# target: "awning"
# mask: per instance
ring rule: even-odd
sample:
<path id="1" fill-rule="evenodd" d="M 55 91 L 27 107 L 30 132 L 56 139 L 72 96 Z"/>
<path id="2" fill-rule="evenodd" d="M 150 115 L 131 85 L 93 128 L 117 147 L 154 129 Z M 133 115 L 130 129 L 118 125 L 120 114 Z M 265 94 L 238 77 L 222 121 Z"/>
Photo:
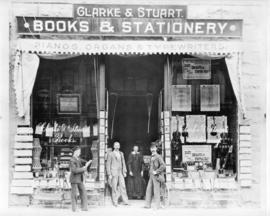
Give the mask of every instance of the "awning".
<path id="1" fill-rule="evenodd" d="M 29 120 L 30 98 L 38 68 L 39 62 L 39 57 L 42 57 L 56 59 L 63 59 L 73 57 L 82 54 L 185 54 L 183 53 L 194 55 L 200 58 L 225 58 L 230 78 L 239 107 L 244 117 L 245 114 L 245 108 L 242 95 L 241 86 L 241 43 L 234 41 L 151 41 L 131 41 L 127 40 L 123 41 L 100 41 L 65 40 L 19 39 L 18 42 L 17 52 L 14 75 L 14 80 L 18 113 L 19 117 L 24 117 Z"/>
<path id="2" fill-rule="evenodd" d="M 233 53 L 237 53 L 242 51 L 241 42 L 237 41 L 168 41 L 146 40 L 56 40 L 34 39 L 19 39 L 17 49 L 21 51 L 26 52 L 41 54 L 51 53 L 60 54 L 185 54 L 203 54 L 205 53 L 219 55 L 224 55 Z"/>

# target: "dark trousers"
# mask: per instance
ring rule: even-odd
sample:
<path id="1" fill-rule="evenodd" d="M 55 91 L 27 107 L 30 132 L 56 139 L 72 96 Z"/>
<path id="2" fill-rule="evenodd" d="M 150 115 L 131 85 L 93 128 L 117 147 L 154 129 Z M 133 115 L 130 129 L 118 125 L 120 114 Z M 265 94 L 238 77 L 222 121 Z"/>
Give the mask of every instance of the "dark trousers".
<path id="1" fill-rule="evenodd" d="M 84 184 L 82 183 L 72 183 L 71 186 L 71 199 L 72 207 L 72 211 L 76 211 L 77 205 L 77 188 L 79 191 L 81 202 L 81 206 L 82 210 L 86 210 L 85 211 L 88 209 L 87 206 L 87 195 Z"/>
<path id="2" fill-rule="evenodd" d="M 154 175 L 150 174 L 150 179 L 149 179 L 146 191 L 146 205 L 147 207 L 151 207 L 151 203 L 153 195 L 154 195 L 154 197 L 156 208 L 160 208 L 160 193 L 161 183 L 157 181 Z"/>

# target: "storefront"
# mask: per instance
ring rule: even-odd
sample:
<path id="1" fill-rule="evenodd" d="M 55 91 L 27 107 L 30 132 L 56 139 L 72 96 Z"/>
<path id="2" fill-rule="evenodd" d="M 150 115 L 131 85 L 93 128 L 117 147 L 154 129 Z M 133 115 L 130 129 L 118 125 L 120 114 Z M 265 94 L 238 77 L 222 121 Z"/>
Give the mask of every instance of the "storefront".
<path id="1" fill-rule="evenodd" d="M 72 147 L 79 144 L 82 148 L 82 158 L 93 160 L 85 182 L 89 197 L 89 204 L 104 205 L 107 185 L 105 165 L 107 152 L 111 149 L 113 141 L 120 141 L 126 159 L 136 142 L 147 161 L 150 143 L 154 141 L 159 143 L 161 153 L 166 163 L 166 180 L 171 192 L 172 205 L 181 192 L 190 191 L 195 194 L 221 190 L 238 191 L 242 188 L 252 188 L 252 156 L 250 147 L 251 135 L 250 128 L 246 120 L 246 108 L 243 97 L 243 87 L 241 82 L 243 50 L 242 46 L 243 18 L 217 19 L 189 18 L 189 6 L 183 5 L 162 6 L 162 5 L 145 6 L 131 5 L 60 4 L 55 7 L 62 8 L 69 15 L 55 16 L 33 16 L 14 11 L 14 17 L 16 29 L 14 42 L 16 46 L 16 55 L 13 75 L 18 115 L 17 132 L 14 147 L 14 167 L 11 184 L 11 197 L 22 199 L 29 197 L 29 203 L 53 201 L 58 201 L 62 205 L 69 200 L 68 166 Z"/>

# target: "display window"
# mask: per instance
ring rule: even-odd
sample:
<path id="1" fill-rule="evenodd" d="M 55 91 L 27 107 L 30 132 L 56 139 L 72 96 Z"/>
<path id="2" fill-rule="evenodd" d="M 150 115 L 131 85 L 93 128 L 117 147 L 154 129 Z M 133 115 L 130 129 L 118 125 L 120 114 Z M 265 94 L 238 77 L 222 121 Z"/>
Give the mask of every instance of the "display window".
<path id="1" fill-rule="evenodd" d="M 43 179 L 56 179 L 68 183 L 69 167 L 69 162 L 72 155 L 72 148 L 75 146 L 81 146 L 81 158 L 85 160 L 93 160 L 92 164 L 87 173 L 87 179 L 95 182 L 98 178 L 98 146 L 97 107 L 96 103 L 97 99 L 96 77 L 94 68 L 93 57 L 87 56 L 78 56 L 60 60 L 41 58 L 33 90 L 31 104 L 32 111 L 31 114 L 31 119 L 34 130 L 34 145 L 35 149 L 39 147 L 40 153 L 34 152 L 33 158 L 37 157 L 37 163 L 32 167 L 36 177 Z"/>
<path id="2" fill-rule="evenodd" d="M 212 171 L 216 172 L 217 176 L 224 177 L 235 176 L 236 172 L 237 134 L 237 104 L 224 58 L 209 58 L 211 57 L 200 58 L 188 55 L 176 55 L 172 57 L 172 107 L 171 130 L 171 153 L 172 169 L 176 177 L 188 176 L 188 170 L 197 171 L 202 170 L 211 172 Z"/>

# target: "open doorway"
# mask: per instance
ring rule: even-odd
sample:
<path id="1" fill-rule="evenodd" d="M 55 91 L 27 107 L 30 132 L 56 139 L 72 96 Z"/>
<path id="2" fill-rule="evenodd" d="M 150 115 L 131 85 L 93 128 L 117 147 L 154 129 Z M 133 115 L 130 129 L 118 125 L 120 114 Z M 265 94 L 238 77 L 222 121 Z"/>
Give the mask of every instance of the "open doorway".
<path id="1" fill-rule="evenodd" d="M 131 56 L 106 56 L 105 60 L 106 68 L 106 83 L 109 94 L 109 117 L 109 142 L 112 146 L 113 141 L 119 141 L 121 145 L 121 149 L 124 153 L 126 160 L 136 142 L 139 146 L 140 150 L 143 155 L 150 155 L 149 146 L 151 142 L 159 138 L 159 118 L 160 110 L 158 101 L 160 93 L 163 87 L 164 56 L 160 55 L 143 56 L 133 55 Z"/>

